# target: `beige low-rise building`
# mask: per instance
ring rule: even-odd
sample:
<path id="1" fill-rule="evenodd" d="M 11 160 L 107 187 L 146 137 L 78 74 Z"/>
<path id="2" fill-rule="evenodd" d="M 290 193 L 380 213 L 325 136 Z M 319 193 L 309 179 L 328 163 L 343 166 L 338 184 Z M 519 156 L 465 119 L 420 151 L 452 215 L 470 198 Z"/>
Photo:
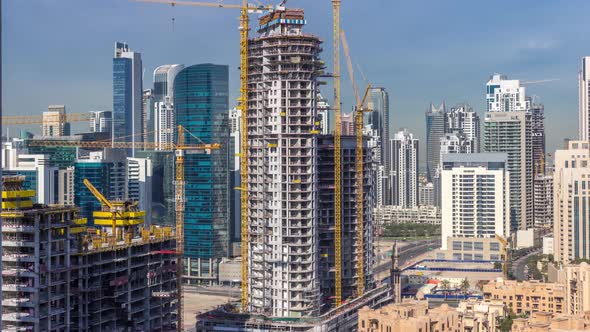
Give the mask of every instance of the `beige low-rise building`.
<path id="1" fill-rule="evenodd" d="M 462 332 L 458 311 L 445 304 L 433 309 L 428 309 L 428 301 L 423 301 L 411 300 L 396 304 L 391 304 L 375 310 L 365 307 L 360 309 L 358 313 L 358 332 L 422 332 L 433 331 Z"/>
<path id="2" fill-rule="evenodd" d="M 552 283 L 544 283 L 532 281 L 519 282 L 512 280 L 504 280 L 499 277 L 496 281 L 492 281 L 483 286 L 483 295 L 486 302 L 499 300 L 504 302 L 512 312 L 518 315 L 525 313 L 540 312 L 540 311 L 560 314 L 565 312 L 565 306 L 566 290 L 564 285 Z"/>
<path id="3" fill-rule="evenodd" d="M 505 305 L 502 301 L 493 301 L 487 302 L 474 299 L 470 299 L 465 301 L 460 302 L 457 311 L 459 312 L 462 329 L 462 331 L 471 332 L 496 332 L 499 327 L 498 323 L 500 318 L 503 318 L 507 316 L 507 309 Z"/>
<path id="4" fill-rule="evenodd" d="M 578 315 L 586 312 L 590 312 L 590 264 L 584 262 L 577 265 L 566 265 L 558 271 L 558 282 L 564 285 L 566 289 L 566 300 L 565 313 L 571 315 Z"/>
<path id="5" fill-rule="evenodd" d="M 529 318 L 520 318 L 514 319 L 511 331 L 516 332 L 579 332 L 590 331 L 590 314 L 575 316 L 570 316 L 545 312 L 533 312 Z"/>

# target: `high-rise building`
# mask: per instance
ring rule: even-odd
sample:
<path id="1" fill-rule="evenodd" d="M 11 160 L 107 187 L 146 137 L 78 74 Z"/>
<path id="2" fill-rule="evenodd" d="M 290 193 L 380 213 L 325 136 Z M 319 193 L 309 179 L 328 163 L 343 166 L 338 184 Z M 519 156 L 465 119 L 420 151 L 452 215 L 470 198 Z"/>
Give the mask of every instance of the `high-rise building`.
<path id="1" fill-rule="evenodd" d="M 151 206 L 151 218 L 149 223 L 152 225 L 169 226 L 174 225 L 175 221 L 175 151 L 136 151 L 136 158 L 148 159 L 151 164 L 152 174 L 151 178 L 152 188 L 151 192 L 152 196 L 148 201 Z"/>
<path id="2" fill-rule="evenodd" d="M 153 175 L 152 160 L 145 158 L 127 158 L 126 189 L 126 199 L 138 202 L 138 208 L 143 211 L 145 211 L 145 218 L 147 226 L 151 225 L 152 215 L 152 191 L 154 190 L 152 181 Z M 160 188 L 156 188 L 156 190 L 161 190 Z"/>
<path id="3" fill-rule="evenodd" d="M 427 177 L 428 181 L 432 181 L 436 173 L 436 170 L 440 163 L 440 140 L 447 131 L 447 124 L 445 104 L 443 102 L 438 108 L 431 104 L 429 109 L 426 113 L 426 155 Z"/>
<path id="4" fill-rule="evenodd" d="M 331 115 L 330 106 L 327 100 L 318 92 L 316 101 L 319 123 L 320 121 L 320 130 L 322 135 L 327 135 L 331 133 Z"/>
<path id="5" fill-rule="evenodd" d="M 112 111 L 90 111 L 90 122 L 89 124 L 91 133 L 102 132 L 112 132 Z"/>
<path id="6" fill-rule="evenodd" d="M 490 78 L 486 85 L 486 92 L 487 112 L 517 112 L 526 111 L 530 108 L 526 99 L 525 88 L 521 86 L 519 80 L 508 80 L 507 76 L 498 74 L 494 74 Z"/>
<path id="7" fill-rule="evenodd" d="M 147 89 L 143 91 L 142 102 L 142 140 L 145 142 L 154 142 L 155 134 L 154 130 L 155 126 L 155 100 L 152 89 Z"/>
<path id="8" fill-rule="evenodd" d="M 553 175 L 538 174 L 534 180 L 534 208 L 533 213 L 535 226 L 540 226 L 549 225 L 553 223 L 554 206 L 553 205 Z"/>
<path id="9" fill-rule="evenodd" d="M 457 133 L 463 136 L 469 143 L 471 150 L 464 153 L 478 153 L 480 150 L 480 119 L 476 112 L 467 104 L 460 104 L 452 108 L 446 115 L 446 133 Z"/>
<path id="10" fill-rule="evenodd" d="M 486 113 L 484 128 L 484 152 L 503 152 L 508 154 L 507 167 L 510 174 L 510 216 L 511 232 L 533 228 L 533 171 L 532 148 L 532 134 L 531 113 L 523 111 L 517 111 L 505 112 L 495 111 Z"/>
<path id="11" fill-rule="evenodd" d="M 112 132 L 113 141 L 141 142 L 143 125 L 142 120 L 142 107 L 143 103 L 142 96 L 143 92 L 142 79 L 142 65 L 141 54 L 132 51 L 125 42 L 116 42 L 113 61 L 113 100 L 112 123 L 113 127 Z M 129 152 L 132 157 L 136 149 L 133 148 Z"/>
<path id="12" fill-rule="evenodd" d="M 241 187 L 240 159 L 239 155 L 241 150 L 240 142 L 241 136 L 240 137 L 241 129 L 241 109 L 234 108 L 229 111 L 230 131 L 231 148 L 230 157 L 233 156 L 232 163 L 230 168 L 231 188 Z M 241 209 L 241 200 L 239 191 L 231 190 L 230 194 L 231 200 L 231 212 L 232 228 L 231 237 L 233 241 L 237 241 L 240 239 L 241 229 L 241 217 L 240 213 Z"/>
<path id="13" fill-rule="evenodd" d="M 386 204 L 390 204 L 390 198 L 389 194 L 390 186 L 387 176 L 391 169 L 390 165 L 389 148 L 390 134 L 389 130 L 390 126 L 389 101 L 389 97 L 385 88 L 377 87 L 370 90 L 369 103 L 368 107 L 372 112 L 365 114 L 365 134 L 371 137 L 373 142 L 371 144 L 375 161 L 375 169 L 377 170 L 378 178 L 377 191 L 378 201 L 378 205 Z"/>
<path id="14" fill-rule="evenodd" d="M 590 259 L 590 207 L 590 168 L 589 143 L 585 141 L 567 141 L 564 150 L 556 150 L 555 157 L 554 188 L 554 256 L 556 261 L 564 263 L 581 258 Z"/>
<path id="15" fill-rule="evenodd" d="M 418 206 L 419 202 L 418 195 L 418 180 L 419 174 L 418 170 L 419 160 L 419 141 L 406 129 L 396 133 L 390 141 L 391 153 L 390 151 L 392 170 L 390 173 L 392 205 L 404 207 L 411 207 Z"/>
<path id="16" fill-rule="evenodd" d="M 65 136 L 70 135 L 70 125 L 67 121 L 66 116 L 66 109 L 65 105 L 48 105 L 48 111 L 43 112 L 42 122 L 42 126 L 43 136 Z"/>
<path id="17" fill-rule="evenodd" d="M 155 105 L 154 123 L 153 129 L 155 134 L 154 141 L 159 144 L 159 149 L 170 149 L 170 144 L 174 142 L 175 123 L 174 108 L 174 81 L 177 75 L 184 67 L 184 65 L 178 64 L 160 66 L 155 69 L 153 75 L 154 86 L 153 93 Z"/>
<path id="18" fill-rule="evenodd" d="M 186 129 L 184 138 L 186 144 L 215 143 L 221 144 L 221 148 L 210 153 L 187 153 L 184 158 L 185 176 L 185 218 L 184 222 L 185 256 L 188 272 L 184 278 L 190 283 L 211 283 L 217 279 L 218 263 L 229 254 L 230 210 L 230 134 L 228 115 L 229 103 L 228 82 L 228 67 L 224 65 L 199 64 L 184 68 L 176 76 L 173 85 L 175 122 Z"/>
<path id="19" fill-rule="evenodd" d="M 579 93 L 579 139 L 585 141 L 590 141 L 590 56 L 582 57 L 582 66 L 580 70 L 578 75 Z"/>
<path id="20" fill-rule="evenodd" d="M 248 116 L 248 163 L 249 223 L 250 245 L 248 253 L 248 308 L 250 312 L 283 317 L 314 316 L 320 314 L 320 283 L 318 269 L 318 192 L 317 137 L 311 132 L 316 129 L 317 109 L 315 105 L 319 86 L 317 75 L 323 66 L 319 58 L 321 43 L 320 38 L 303 32 L 303 27 L 306 23 L 302 9 L 278 9 L 259 18 L 258 37 L 250 40 L 249 53 L 248 87 L 249 93 Z"/>
<path id="21" fill-rule="evenodd" d="M 342 113 L 341 120 L 341 124 L 342 130 L 341 134 L 345 136 L 355 135 L 355 111 L 348 113 Z"/>
<path id="22" fill-rule="evenodd" d="M 319 244 L 319 269 L 320 289 L 322 301 L 327 306 L 324 310 L 331 308 L 332 299 L 335 295 L 335 266 L 334 209 L 334 136 L 318 136 L 318 172 L 319 188 L 318 199 L 319 221 L 318 228 Z M 356 199 L 356 136 L 343 136 L 341 144 L 342 166 L 342 243 L 341 247 L 342 259 L 342 299 L 353 297 L 357 289 L 358 272 L 357 268 L 359 243 L 358 238 Z M 373 269 L 374 260 L 373 253 L 373 211 L 376 206 L 375 195 L 375 180 L 372 156 L 370 154 L 365 140 L 363 150 L 363 246 L 364 286 L 367 291 L 374 288 Z"/>
<path id="23" fill-rule="evenodd" d="M 422 206 L 433 206 L 434 204 L 434 188 L 433 183 L 427 182 L 429 183 L 420 183 L 419 186 L 419 205 Z"/>
<path id="24" fill-rule="evenodd" d="M 442 160 L 442 156 L 446 154 L 458 154 L 475 153 L 474 142 L 473 140 L 469 140 L 464 134 L 456 132 L 452 133 L 444 134 L 440 141 L 440 160 Z"/>
<path id="25" fill-rule="evenodd" d="M 74 166 L 70 166 L 66 168 L 58 170 L 57 191 L 57 204 L 64 205 L 74 205 L 74 177 L 75 173 Z"/>
<path id="26" fill-rule="evenodd" d="M 478 250 L 474 248 L 453 248 L 450 241 L 457 241 L 457 238 L 494 238 L 496 234 L 506 237 L 510 234 L 509 215 L 510 217 L 509 194 L 511 190 L 509 175 L 507 171 L 507 155 L 503 153 L 479 153 L 475 154 L 448 154 L 443 156 L 441 180 L 442 190 L 445 194 L 442 198 L 442 250 L 452 249 L 458 251 L 469 251 Z M 469 257 L 473 258 L 472 252 L 465 252 Z M 464 259 L 463 255 L 457 257 L 457 259 Z M 483 255 L 483 247 L 481 251 Z"/>
<path id="27" fill-rule="evenodd" d="M 539 103 L 535 103 L 533 98 L 527 97 L 527 102 L 530 106 L 529 111 L 531 114 L 532 137 L 533 169 L 535 176 L 541 174 L 545 174 L 545 149 L 544 110 L 544 105 Z"/>

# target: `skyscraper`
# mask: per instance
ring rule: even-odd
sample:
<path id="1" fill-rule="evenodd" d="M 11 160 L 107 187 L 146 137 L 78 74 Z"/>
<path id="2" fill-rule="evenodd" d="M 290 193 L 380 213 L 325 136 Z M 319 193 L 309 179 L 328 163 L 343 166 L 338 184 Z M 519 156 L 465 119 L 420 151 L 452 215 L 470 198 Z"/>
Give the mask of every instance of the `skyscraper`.
<path id="1" fill-rule="evenodd" d="M 369 108 L 373 111 L 365 115 L 365 123 L 369 126 L 378 145 L 374 149 L 378 149 L 378 157 L 379 159 L 376 168 L 383 166 L 383 174 L 389 174 L 391 169 L 389 152 L 390 153 L 389 145 L 390 139 L 390 121 L 389 98 L 388 92 L 382 87 L 370 88 L 370 97 Z M 388 178 L 384 178 L 381 185 L 382 189 L 382 193 L 381 194 L 384 200 L 383 204 L 389 204 L 389 198 L 385 191 L 387 191 L 389 187 Z"/>
<path id="2" fill-rule="evenodd" d="M 511 231 L 524 230 L 533 227 L 533 170 L 532 147 L 532 134 L 531 113 L 524 111 L 514 111 L 510 112 L 487 112 L 485 116 L 484 131 L 484 152 L 503 152 L 508 154 L 507 167 L 510 174 L 510 199 L 511 211 L 510 215 L 511 225 Z"/>
<path id="3" fill-rule="evenodd" d="M 527 111 L 529 108 L 526 100 L 525 87 L 520 86 L 520 80 L 508 80 L 507 76 L 498 74 L 493 74 L 486 85 L 486 92 L 487 112 L 512 112 Z"/>
<path id="4" fill-rule="evenodd" d="M 589 143 L 585 141 L 567 141 L 564 150 L 556 150 L 555 157 L 554 188 L 554 256 L 556 261 L 564 263 L 580 258 L 590 259 L 590 166 Z"/>
<path id="5" fill-rule="evenodd" d="M 391 195 L 392 199 L 392 205 L 404 207 L 413 207 L 418 206 L 419 202 L 418 196 L 419 192 L 418 186 L 419 142 L 411 133 L 405 129 L 396 133 L 390 143 L 391 153 L 390 151 L 392 170 L 390 175 L 392 191 Z"/>
<path id="6" fill-rule="evenodd" d="M 480 119 L 476 112 L 467 104 L 460 104 L 452 108 L 446 115 L 446 133 L 458 133 L 463 136 L 466 140 L 470 141 L 471 150 L 465 153 L 478 153 L 480 150 Z"/>
<path id="7" fill-rule="evenodd" d="M 142 102 L 142 140 L 145 142 L 154 142 L 154 131 L 155 123 L 154 118 L 155 114 L 155 105 L 153 91 L 152 89 L 147 89 L 143 91 Z"/>
<path id="8" fill-rule="evenodd" d="M 316 130 L 317 108 L 315 104 L 319 87 L 317 76 L 323 66 L 319 58 L 321 43 L 318 37 L 303 32 L 303 27 L 306 23 L 303 10 L 297 9 L 278 9 L 259 18 L 258 37 L 250 41 L 249 54 L 250 58 L 248 84 L 249 93 L 248 116 L 249 145 L 248 160 L 249 227 L 250 243 L 248 254 L 248 308 L 250 312 L 282 317 L 316 316 L 320 313 L 320 283 L 318 271 L 318 192 L 317 137 L 311 132 Z"/>
<path id="9" fill-rule="evenodd" d="M 177 124 L 182 126 L 189 132 L 184 135 L 186 144 L 213 143 L 221 143 L 221 148 L 210 153 L 186 153 L 184 162 L 185 172 L 185 220 L 184 224 L 185 256 L 188 272 L 185 276 L 189 283 L 210 283 L 217 278 L 218 262 L 229 254 L 230 192 L 230 162 L 229 158 L 230 134 L 228 116 L 228 74 L 228 67 L 224 65 L 200 64 L 186 67 L 177 74 L 174 83 L 174 110 Z"/>
<path id="10" fill-rule="evenodd" d="M 229 111 L 230 131 L 231 148 L 230 157 L 233 156 L 230 170 L 231 184 L 230 188 L 240 187 L 241 183 L 240 164 L 240 159 L 239 155 L 241 150 L 240 137 L 241 109 L 234 108 Z M 240 213 L 241 209 L 240 191 L 232 190 L 230 194 L 231 198 L 231 208 L 232 232 L 231 237 L 232 241 L 239 241 L 241 232 L 241 217 Z"/>
<path id="11" fill-rule="evenodd" d="M 535 103 L 534 99 L 528 96 L 526 99 L 529 106 L 529 112 L 531 113 L 532 131 L 533 168 L 535 176 L 539 174 L 545 174 L 545 151 L 544 112 L 544 105 L 539 103 Z"/>
<path id="12" fill-rule="evenodd" d="M 479 153 L 477 154 L 448 154 L 443 156 L 441 177 L 442 189 L 445 194 L 442 198 L 442 250 L 453 250 L 453 259 L 475 260 L 490 259 L 492 258 L 483 256 L 484 252 L 483 238 L 489 238 L 494 239 L 495 233 L 506 238 L 510 233 L 509 217 L 510 213 L 509 202 L 510 182 L 507 170 L 507 155 L 503 153 Z M 499 250 L 494 251 L 499 255 Z M 484 250 L 489 252 L 494 250 Z"/>
<path id="13" fill-rule="evenodd" d="M 112 111 L 90 111 L 90 122 L 89 124 L 90 128 L 90 132 L 94 133 L 97 132 L 112 132 Z"/>
<path id="14" fill-rule="evenodd" d="M 554 178 L 553 174 L 549 175 L 543 174 L 539 174 L 535 176 L 534 183 L 534 222 L 535 226 L 543 226 L 553 224 L 553 217 L 554 213 L 553 208 L 553 178 Z"/>
<path id="15" fill-rule="evenodd" d="M 348 113 L 342 113 L 341 120 L 342 132 L 340 133 L 344 136 L 348 136 L 356 134 L 355 133 L 355 111 Z"/>
<path id="16" fill-rule="evenodd" d="M 154 126 L 153 130 L 155 131 L 154 141 L 158 143 L 159 149 L 169 149 L 174 140 L 175 123 L 174 108 L 173 102 L 174 100 L 174 81 L 176 76 L 185 66 L 181 64 L 173 64 L 160 66 L 155 69 L 153 74 L 154 88 Z"/>
<path id="17" fill-rule="evenodd" d="M 438 108 L 431 104 L 429 109 L 426 113 L 426 153 L 427 175 L 428 180 L 432 182 L 436 172 L 436 170 L 440 163 L 440 140 L 447 131 L 447 125 L 445 105 L 443 102 Z"/>
<path id="18" fill-rule="evenodd" d="M 152 221 L 152 190 L 162 190 L 162 188 L 153 188 L 153 173 L 152 160 L 145 158 L 127 158 L 126 163 L 127 168 L 126 177 L 126 199 L 138 202 L 138 208 L 143 211 L 145 211 L 145 220 L 147 225 L 150 226 Z"/>
<path id="19" fill-rule="evenodd" d="M 113 63 L 113 126 L 112 133 L 113 141 L 141 142 L 143 125 L 142 122 L 142 107 L 143 103 L 142 96 L 143 92 L 142 81 L 142 65 L 141 54 L 136 52 L 131 51 L 127 44 L 123 42 L 116 42 Z M 135 148 L 130 149 L 131 156 L 133 156 Z"/>
<path id="20" fill-rule="evenodd" d="M 578 75 L 579 93 L 579 139 L 585 141 L 590 141 L 590 56 L 582 57 L 582 66 L 580 70 Z"/>
<path id="21" fill-rule="evenodd" d="M 66 116 L 66 109 L 65 105 L 48 105 L 48 111 L 43 112 L 42 125 L 43 136 L 63 136 L 70 135 L 70 125 L 67 121 Z"/>

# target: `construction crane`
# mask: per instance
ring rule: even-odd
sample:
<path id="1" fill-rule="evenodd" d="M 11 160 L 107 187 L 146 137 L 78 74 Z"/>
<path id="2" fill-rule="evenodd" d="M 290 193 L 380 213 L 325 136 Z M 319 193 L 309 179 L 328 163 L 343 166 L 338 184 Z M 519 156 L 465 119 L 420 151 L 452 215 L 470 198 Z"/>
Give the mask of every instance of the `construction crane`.
<path id="1" fill-rule="evenodd" d="M 103 206 L 107 206 L 112 214 L 112 229 L 113 235 L 116 235 L 115 228 L 116 230 L 116 224 L 117 216 L 122 217 L 121 213 L 117 210 L 113 204 L 105 198 L 99 190 L 95 188 L 89 180 L 85 178 L 83 181 L 84 184 Z"/>
<path id="2" fill-rule="evenodd" d="M 342 210 L 342 192 L 341 188 L 342 182 L 341 172 L 342 168 L 341 161 L 341 99 L 340 54 L 340 10 L 341 0 L 332 0 L 333 18 L 333 63 L 334 109 L 334 123 L 335 127 L 334 134 L 334 159 L 335 163 L 334 176 L 334 205 L 335 259 L 335 304 L 338 308 L 342 303 L 342 244 L 342 218 L 341 214 Z"/>
<path id="3" fill-rule="evenodd" d="M 363 185 L 364 181 L 363 162 L 363 129 L 364 125 L 363 120 L 364 112 L 370 111 L 365 106 L 371 87 L 369 83 L 361 100 L 354 76 L 354 72 L 348 44 L 344 30 L 341 30 L 341 41 L 347 63 L 348 72 L 352 85 L 355 96 L 356 105 L 355 106 L 355 127 L 356 145 L 355 158 L 356 190 L 357 233 L 357 296 L 364 295 L 364 202 L 364 194 Z"/>
<path id="4" fill-rule="evenodd" d="M 241 303 L 242 311 L 246 311 L 248 300 L 248 243 L 249 239 L 248 226 L 248 165 L 247 161 L 248 139 L 247 129 L 248 119 L 248 114 L 247 110 L 248 104 L 248 45 L 249 23 L 249 14 L 273 10 L 273 5 L 260 5 L 248 4 L 246 0 L 242 0 L 242 4 L 238 5 L 218 3 L 182 1 L 152 0 L 133 0 L 136 2 L 167 4 L 174 6 L 180 5 L 206 7 L 210 7 L 234 9 L 240 9 L 241 13 L 239 20 L 240 42 L 240 91 L 239 104 L 237 108 L 241 111 L 240 136 L 240 165 L 241 185 L 235 189 L 241 190 L 241 209 L 240 213 L 241 219 L 241 254 L 242 258 L 241 267 Z M 287 0 L 281 1 L 281 6 L 285 4 Z"/>
<path id="5" fill-rule="evenodd" d="M 508 246 L 509 244 L 507 240 L 502 236 L 498 234 L 495 234 L 495 238 L 501 243 L 502 247 L 501 253 L 502 265 L 502 270 L 504 279 L 508 278 L 507 264 L 508 256 Z"/>
<path id="6" fill-rule="evenodd" d="M 2 116 L 2 125 L 19 125 L 36 124 L 40 124 L 46 121 L 55 122 L 59 121 L 68 122 L 84 122 L 89 121 L 90 117 L 89 113 L 72 113 L 70 114 L 50 114 L 44 115 L 22 116 Z"/>
<path id="7" fill-rule="evenodd" d="M 177 283 L 178 299 L 177 330 L 182 332 L 183 326 L 183 305 L 182 276 L 184 273 L 184 206 L 185 201 L 184 160 L 184 155 L 185 151 L 208 151 L 221 149 L 221 144 L 216 143 L 204 144 L 185 144 L 185 133 L 197 138 L 180 124 L 177 128 L 178 138 L 176 144 L 171 143 L 166 146 L 175 152 L 176 157 L 175 182 L 176 239 L 177 245 Z M 151 142 L 125 142 L 99 141 L 52 140 L 34 140 L 29 142 L 29 146 L 59 146 L 93 148 L 145 148 L 150 149 L 161 147 L 160 144 Z M 111 208 L 104 197 L 100 198 L 96 197 L 105 205 Z"/>

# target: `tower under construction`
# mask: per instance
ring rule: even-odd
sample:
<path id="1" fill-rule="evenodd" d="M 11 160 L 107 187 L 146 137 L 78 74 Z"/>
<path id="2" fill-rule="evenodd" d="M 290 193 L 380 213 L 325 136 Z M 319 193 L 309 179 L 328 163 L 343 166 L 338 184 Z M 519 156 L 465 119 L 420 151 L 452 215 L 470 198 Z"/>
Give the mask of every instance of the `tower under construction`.
<path id="1" fill-rule="evenodd" d="M 319 126 L 316 104 L 318 89 L 318 76 L 323 67 L 319 57 L 321 50 L 320 38 L 303 32 L 303 27 L 306 23 L 303 10 L 279 8 L 259 18 L 258 36 L 249 42 L 248 90 L 248 133 L 249 243 L 248 304 L 250 312 L 272 316 L 289 317 L 316 316 L 320 311 L 320 287 L 318 267 L 317 138 Z"/>

